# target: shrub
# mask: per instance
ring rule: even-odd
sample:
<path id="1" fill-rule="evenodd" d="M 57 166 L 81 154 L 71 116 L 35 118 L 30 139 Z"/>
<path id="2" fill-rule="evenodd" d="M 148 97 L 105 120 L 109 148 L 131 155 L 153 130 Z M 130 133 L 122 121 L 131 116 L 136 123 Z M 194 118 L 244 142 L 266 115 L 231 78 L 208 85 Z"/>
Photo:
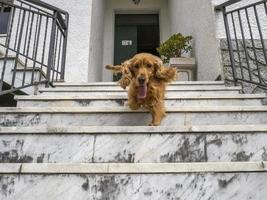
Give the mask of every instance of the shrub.
<path id="1" fill-rule="evenodd" d="M 180 33 L 179 33 L 172 35 L 168 40 L 161 44 L 159 48 L 157 48 L 157 50 L 164 62 L 169 62 L 170 58 L 173 57 L 181 57 L 182 54 L 185 53 L 189 52 L 192 48 L 191 44 L 192 36 L 184 36 Z"/>

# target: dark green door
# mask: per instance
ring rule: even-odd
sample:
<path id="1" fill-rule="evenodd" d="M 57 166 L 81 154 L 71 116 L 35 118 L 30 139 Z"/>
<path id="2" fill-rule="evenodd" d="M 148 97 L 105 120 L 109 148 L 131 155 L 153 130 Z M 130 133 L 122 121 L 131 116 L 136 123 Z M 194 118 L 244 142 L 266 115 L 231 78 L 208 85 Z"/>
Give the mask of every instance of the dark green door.
<path id="1" fill-rule="evenodd" d="M 124 61 L 130 58 L 137 53 L 137 27 L 135 26 L 117 26 L 115 32 L 115 51 L 114 64 L 116 65 L 120 64 Z M 118 80 L 120 77 L 120 75 L 115 76 L 114 74 L 114 81 Z"/>
<path id="2" fill-rule="evenodd" d="M 115 57 L 114 64 L 122 64 L 120 63 L 130 58 L 135 54 L 137 53 L 137 27 L 135 26 L 117 26 L 115 32 L 116 32 L 115 41 Z"/>
<path id="3" fill-rule="evenodd" d="M 115 18 L 115 32 L 114 55 L 114 64 L 117 65 L 134 56 L 135 54 L 143 52 L 151 53 L 157 55 L 156 49 L 159 45 L 159 18 L 157 14 L 118 14 Z M 121 77 L 118 75 L 113 78 L 115 82 Z"/>

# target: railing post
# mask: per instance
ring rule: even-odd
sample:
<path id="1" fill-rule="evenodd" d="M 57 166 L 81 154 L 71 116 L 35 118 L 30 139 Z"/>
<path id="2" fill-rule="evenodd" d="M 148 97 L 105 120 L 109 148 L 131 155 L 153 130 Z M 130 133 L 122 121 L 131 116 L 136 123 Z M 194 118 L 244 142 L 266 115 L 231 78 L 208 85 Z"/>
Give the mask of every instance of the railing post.
<path id="1" fill-rule="evenodd" d="M 54 12 L 52 26 L 51 30 L 50 41 L 48 57 L 48 61 L 46 77 L 47 80 L 46 87 L 50 87 L 49 86 L 51 79 L 51 69 L 55 70 L 54 69 L 53 63 L 54 57 L 55 39 L 56 25 L 57 13 L 55 10 Z"/>
<path id="2" fill-rule="evenodd" d="M 229 24 L 227 16 L 226 9 L 224 6 L 222 9 L 224 22 L 225 26 L 226 35 L 227 39 L 227 42 L 229 50 L 230 59 L 232 72 L 233 74 L 233 80 L 235 85 L 237 85 L 237 75 L 235 66 L 235 62 L 233 48 L 231 40 L 231 36 L 229 28 Z"/>
<path id="3" fill-rule="evenodd" d="M 65 76 L 65 72 L 66 56 L 67 46 L 68 32 L 69 20 L 69 16 L 67 13 L 65 16 L 65 21 L 66 27 L 64 39 L 63 45 L 62 60 L 61 67 L 60 80 L 64 80 Z"/>

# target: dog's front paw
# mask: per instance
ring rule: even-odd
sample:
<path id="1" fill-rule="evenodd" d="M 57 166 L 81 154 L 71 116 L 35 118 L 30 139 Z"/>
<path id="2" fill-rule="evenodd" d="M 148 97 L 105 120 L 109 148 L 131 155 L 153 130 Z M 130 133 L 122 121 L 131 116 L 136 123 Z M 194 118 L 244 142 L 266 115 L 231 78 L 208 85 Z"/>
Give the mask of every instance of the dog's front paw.
<path id="1" fill-rule="evenodd" d="M 125 107 L 128 107 L 129 106 L 129 102 L 127 101 L 125 101 L 124 104 Z"/>
<path id="2" fill-rule="evenodd" d="M 161 124 L 159 123 L 150 122 L 148 125 L 149 126 L 159 126 Z"/>

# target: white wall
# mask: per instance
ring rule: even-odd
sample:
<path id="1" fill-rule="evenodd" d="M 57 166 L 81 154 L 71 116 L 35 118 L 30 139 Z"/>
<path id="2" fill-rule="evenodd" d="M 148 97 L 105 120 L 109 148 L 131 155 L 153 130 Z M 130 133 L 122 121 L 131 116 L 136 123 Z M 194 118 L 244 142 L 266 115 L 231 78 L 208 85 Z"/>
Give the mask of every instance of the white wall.
<path id="1" fill-rule="evenodd" d="M 105 16 L 105 20 L 104 27 L 105 25 L 104 34 L 104 45 L 103 50 L 104 48 L 103 66 L 107 64 L 113 64 L 114 56 L 114 29 L 115 23 L 114 19 L 115 17 L 115 13 L 122 13 L 123 11 L 127 11 L 127 13 L 145 13 L 158 12 L 160 16 L 160 38 L 162 43 L 165 40 L 170 36 L 170 32 L 168 16 L 168 0 L 141 0 L 140 4 L 136 5 L 130 0 L 106 0 Z M 103 81 L 112 81 L 112 75 L 110 71 L 104 70 L 103 73 Z"/>
<path id="2" fill-rule="evenodd" d="M 90 32 L 91 22 L 91 18 L 92 0 L 77 0 L 73 1 L 67 0 L 69 1 L 63 0 L 44 0 L 44 1 L 69 12 L 70 16 L 69 27 L 68 43 L 67 54 L 65 80 L 68 82 L 87 82 L 88 78 L 89 52 Z"/>
<path id="3" fill-rule="evenodd" d="M 104 20 L 105 12 L 104 14 L 105 8 L 105 0 L 93 0 L 93 4 L 91 24 L 90 45 L 89 61 L 88 76 L 88 82 L 95 82 L 100 81 L 102 80 L 103 62 L 103 56 L 104 26 Z"/>
<path id="4" fill-rule="evenodd" d="M 187 35 L 192 35 L 194 40 L 193 54 L 196 58 L 198 66 L 198 72 L 197 74 L 198 80 L 215 80 L 218 75 L 222 74 L 222 70 L 218 45 L 216 38 L 215 24 L 214 19 L 214 14 L 211 2 L 211 0 L 169 0 L 169 15 L 171 23 L 171 34 L 175 33 L 180 32 Z"/>

